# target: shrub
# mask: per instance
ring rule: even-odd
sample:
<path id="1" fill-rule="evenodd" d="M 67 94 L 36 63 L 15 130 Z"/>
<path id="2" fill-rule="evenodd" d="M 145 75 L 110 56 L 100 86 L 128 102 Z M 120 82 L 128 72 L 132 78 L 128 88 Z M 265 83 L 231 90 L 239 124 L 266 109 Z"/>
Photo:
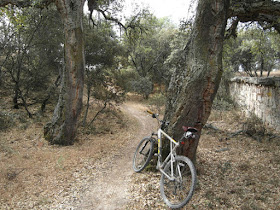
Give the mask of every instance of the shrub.
<path id="1" fill-rule="evenodd" d="M 131 81 L 131 85 L 132 91 L 142 95 L 145 99 L 148 99 L 150 94 L 152 93 L 153 89 L 153 84 L 149 79 L 145 77 L 142 77 L 137 80 Z"/>
<path id="2" fill-rule="evenodd" d="M 120 87 L 125 91 L 128 92 L 133 91 L 131 85 L 131 81 L 136 81 L 139 77 L 139 75 L 134 70 L 130 69 L 123 69 L 119 71 L 118 74 L 115 75 L 116 79 L 116 84 Z"/>
<path id="3" fill-rule="evenodd" d="M 9 113 L 1 112 L 0 113 L 0 131 L 3 131 L 7 129 L 12 126 L 13 126 L 14 122 L 13 119 L 13 115 L 12 117 Z"/>
<path id="4" fill-rule="evenodd" d="M 164 107 L 166 99 L 165 95 L 161 93 L 156 93 L 158 94 L 154 94 L 149 100 L 149 104 L 152 106 L 156 106 L 154 107 L 156 108 L 158 113 L 161 113 L 161 109 Z"/>
<path id="5" fill-rule="evenodd" d="M 256 115 L 252 114 L 249 118 L 247 118 L 246 122 L 244 124 L 244 130 L 246 134 L 259 141 L 263 138 L 266 133 L 266 129 L 262 121 Z"/>

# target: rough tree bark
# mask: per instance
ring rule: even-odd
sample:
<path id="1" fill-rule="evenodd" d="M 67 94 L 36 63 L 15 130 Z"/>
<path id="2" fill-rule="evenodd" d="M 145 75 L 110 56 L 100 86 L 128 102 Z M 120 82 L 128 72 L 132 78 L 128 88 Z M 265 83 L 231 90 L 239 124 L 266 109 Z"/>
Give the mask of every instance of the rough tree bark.
<path id="1" fill-rule="evenodd" d="M 196 151 L 202 127 L 206 122 L 210 114 L 212 103 L 217 91 L 220 81 L 222 73 L 222 56 L 224 33 L 227 21 L 227 13 L 229 6 L 229 0 L 200 0 L 198 4 L 196 17 L 193 30 L 186 49 L 186 69 L 182 72 L 175 72 L 171 80 L 168 91 L 168 97 L 165 115 L 165 120 L 170 120 L 170 124 L 168 131 L 175 139 L 179 139 L 183 133 L 182 126 L 184 125 L 196 127 L 199 131 L 196 139 L 192 139 L 189 144 L 185 144 L 181 151 L 183 155 L 187 156 L 195 161 L 196 155 Z"/>
<path id="2" fill-rule="evenodd" d="M 44 136 L 49 142 L 53 144 L 68 145 L 73 144 L 76 135 L 78 118 L 81 112 L 82 106 L 82 100 L 84 81 L 84 68 L 85 64 L 84 53 L 83 26 L 82 28 L 83 8 L 85 0 L 43 0 L 36 2 L 32 0 L 0 0 L 0 7 L 3 7 L 9 4 L 19 7 L 29 7 L 33 6 L 39 8 L 43 8 L 52 3 L 55 3 L 60 14 L 64 25 L 64 33 L 65 37 L 64 50 L 65 67 L 63 71 L 61 88 L 58 103 L 55 109 L 51 122 L 47 123 L 44 129 Z"/>
<path id="3" fill-rule="evenodd" d="M 82 100 L 84 81 L 84 67 L 85 63 L 84 50 L 83 29 L 82 24 L 84 0 L 57 0 L 55 3 L 63 21 L 65 38 L 64 48 L 65 67 L 63 71 L 62 84 L 59 97 L 59 100 L 54 112 L 51 122 L 47 123 L 44 129 L 44 135 L 47 140 L 53 144 L 68 145 L 73 144 L 75 139 L 77 128 L 77 122 L 82 109 Z"/>
<path id="4" fill-rule="evenodd" d="M 196 152 L 202 128 L 205 124 L 211 112 L 211 107 L 219 85 L 222 73 L 222 52 L 224 35 L 227 19 L 233 17 L 235 18 L 232 25 L 229 29 L 230 35 L 236 35 L 235 31 L 237 27 L 237 22 L 257 21 L 265 28 L 274 28 L 280 33 L 280 3 L 269 0 L 199 0 L 193 31 L 186 47 L 186 68 L 183 72 L 178 70 L 173 74 L 168 91 L 168 98 L 166 106 L 165 119 L 171 122 L 168 128 L 168 132 L 176 138 L 180 138 L 183 132 L 182 125 L 193 126 L 199 129 L 197 138 L 192 140 L 181 148 L 181 153 L 195 161 L 196 157 Z"/>

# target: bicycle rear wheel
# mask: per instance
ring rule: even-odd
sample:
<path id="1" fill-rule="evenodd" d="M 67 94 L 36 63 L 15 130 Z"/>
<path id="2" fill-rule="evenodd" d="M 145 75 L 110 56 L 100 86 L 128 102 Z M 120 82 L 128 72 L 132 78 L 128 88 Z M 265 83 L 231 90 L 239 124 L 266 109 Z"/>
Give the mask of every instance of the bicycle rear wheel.
<path id="1" fill-rule="evenodd" d="M 137 147 L 136 151 L 134 155 L 133 162 L 133 168 L 135 172 L 141 172 L 149 163 L 151 159 L 153 154 L 154 144 L 154 139 L 152 138 L 145 138 L 143 139 L 142 139 Z"/>
<path id="2" fill-rule="evenodd" d="M 191 198 L 194 192 L 196 183 L 197 182 L 196 171 L 194 166 L 192 162 L 189 158 L 182 156 L 175 156 L 175 161 L 173 164 L 173 171 L 174 179 L 170 180 L 166 175 L 162 174 L 160 182 L 160 191 L 164 201 L 170 208 L 180 208 L 187 204 Z M 169 161 L 165 167 L 164 172 L 169 176 L 171 176 L 171 161 Z"/>

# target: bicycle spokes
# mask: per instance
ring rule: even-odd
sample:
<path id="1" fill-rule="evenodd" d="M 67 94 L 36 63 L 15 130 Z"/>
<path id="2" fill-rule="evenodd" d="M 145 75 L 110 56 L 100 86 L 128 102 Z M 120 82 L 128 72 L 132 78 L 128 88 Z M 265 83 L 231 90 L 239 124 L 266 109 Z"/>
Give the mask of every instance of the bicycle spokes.
<path id="1" fill-rule="evenodd" d="M 154 146 L 154 142 L 153 139 L 149 138 L 146 138 L 142 139 L 138 146 L 134 155 L 133 162 L 133 169 L 137 172 L 139 172 L 143 170 L 148 164 L 151 159 L 153 151 Z"/>
<path id="2" fill-rule="evenodd" d="M 146 156 L 147 157 L 150 151 L 150 147 L 147 147 L 147 144 L 150 142 L 146 142 L 143 146 L 141 150 L 139 152 L 140 154 Z"/>
<path id="3" fill-rule="evenodd" d="M 181 206 L 187 203 L 190 198 L 192 194 L 194 189 L 193 187 L 194 183 L 193 182 L 191 170 L 185 159 L 176 159 L 174 163 L 169 162 L 166 166 L 164 170 L 164 172 L 169 176 L 163 175 L 162 176 L 162 188 L 161 192 L 166 203 L 171 207 Z M 172 176 L 172 171 L 173 171 L 173 175 Z M 172 169 L 173 166 L 173 170 Z"/>

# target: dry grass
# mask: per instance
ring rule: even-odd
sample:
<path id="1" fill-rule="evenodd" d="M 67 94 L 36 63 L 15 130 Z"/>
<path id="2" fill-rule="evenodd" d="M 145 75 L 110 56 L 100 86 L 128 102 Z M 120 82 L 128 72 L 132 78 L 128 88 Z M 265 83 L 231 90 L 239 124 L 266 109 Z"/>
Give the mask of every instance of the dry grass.
<path id="1" fill-rule="evenodd" d="M 280 138 L 275 138 L 269 141 L 264 140 L 259 142 L 244 134 L 235 136 L 230 138 L 228 134 L 242 129 L 244 120 L 233 112 L 228 112 L 221 114 L 218 110 L 212 114 L 212 120 L 216 118 L 215 115 L 221 117 L 221 121 L 211 121 L 223 132 L 216 132 L 212 130 L 205 130 L 200 141 L 198 152 L 198 162 L 197 166 L 199 177 L 199 185 L 196 193 L 190 205 L 194 208 L 198 208 L 205 207 L 215 209 L 280 209 Z M 222 149 L 227 147 L 227 151 Z"/>
<path id="2" fill-rule="evenodd" d="M 48 208 L 56 197 L 69 194 L 78 178 L 74 175 L 78 171 L 91 174 L 91 170 L 84 168 L 94 164 L 96 160 L 117 150 L 119 146 L 125 143 L 123 137 L 137 129 L 137 123 L 130 120 L 118 110 L 111 110 L 100 116 L 94 127 L 79 132 L 78 141 L 74 146 L 62 147 L 50 145 L 43 139 L 42 128 L 47 119 L 30 121 L 26 121 L 24 126 L 15 121 L 16 126 L 1 132 L 0 147 L 0 209 L 34 209 Z M 261 141 L 257 141 L 244 134 L 231 137 L 230 134 L 242 129 L 245 121 L 236 111 L 213 111 L 210 118 L 209 122 L 220 130 L 205 129 L 200 140 L 197 156 L 198 186 L 192 199 L 185 209 L 280 209 L 280 138 L 265 138 Z M 160 196 L 159 189 L 159 180 L 160 174 L 152 172 L 144 172 L 140 174 L 133 174 L 131 186 L 131 202 L 126 209 L 167 209 Z M 90 118 L 96 113 L 88 113 Z M 140 104 L 139 109 L 146 110 Z"/>
<path id="3" fill-rule="evenodd" d="M 276 71 L 274 71 L 270 73 L 270 77 L 271 76 L 279 77 L 280 75 L 280 70 Z"/>
<path id="4" fill-rule="evenodd" d="M 117 136 L 121 137 L 131 130 L 126 131 L 128 125 L 126 118 L 120 110 L 111 108 L 100 115 L 94 125 L 86 129 L 80 129 L 77 143 L 73 146 L 63 147 L 51 145 L 43 139 L 43 129 L 44 121 L 48 120 L 43 118 L 43 122 L 36 122 L 36 120 L 28 121 L 24 127 L 19 124 L 19 122 L 15 122 L 16 126 L 5 131 L 1 132 L 0 147 L 0 209 L 28 209 L 35 208 L 40 209 L 42 205 L 46 207 L 62 194 L 66 194 L 71 188 L 76 178 L 74 175 L 76 171 L 81 171 L 84 166 L 92 164 L 102 156 L 106 156 L 125 142 L 121 139 L 115 138 Z M 89 120 L 93 117 L 95 113 L 89 113 Z M 95 105 L 95 111 L 100 108 Z M 135 123 L 128 123 L 133 127 Z M 89 172 L 91 170 L 84 170 Z"/>
<path id="5" fill-rule="evenodd" d="M 197 154 L 197 162 L 198 184 L 194 196 L 184 209 L 268 209 L 280 209 L 280 137 L 273 138 L 269 141 L 264 139 L 260 142 L 244 134 L 236 135 L 231 138 L 231 134 L 243 128 L 243 124 L 247 121 L 236 111 L 217 111 L 213 110 L 211 116 L 208 122 L 220 130 L 208 129 L 204 129 L 203 133 L 201 137 Z M 142 173 L 133 175 L 134 184 L 131 189 L 132 197 L 132 201 L 129 205 L 129 209 L 140 209 L 139 206 L 143 206 L 143 209 L 167 209 L 165 204 L 161 201 L 159 190 L 159 184 L 160 174 L 146 171 Z"/>

